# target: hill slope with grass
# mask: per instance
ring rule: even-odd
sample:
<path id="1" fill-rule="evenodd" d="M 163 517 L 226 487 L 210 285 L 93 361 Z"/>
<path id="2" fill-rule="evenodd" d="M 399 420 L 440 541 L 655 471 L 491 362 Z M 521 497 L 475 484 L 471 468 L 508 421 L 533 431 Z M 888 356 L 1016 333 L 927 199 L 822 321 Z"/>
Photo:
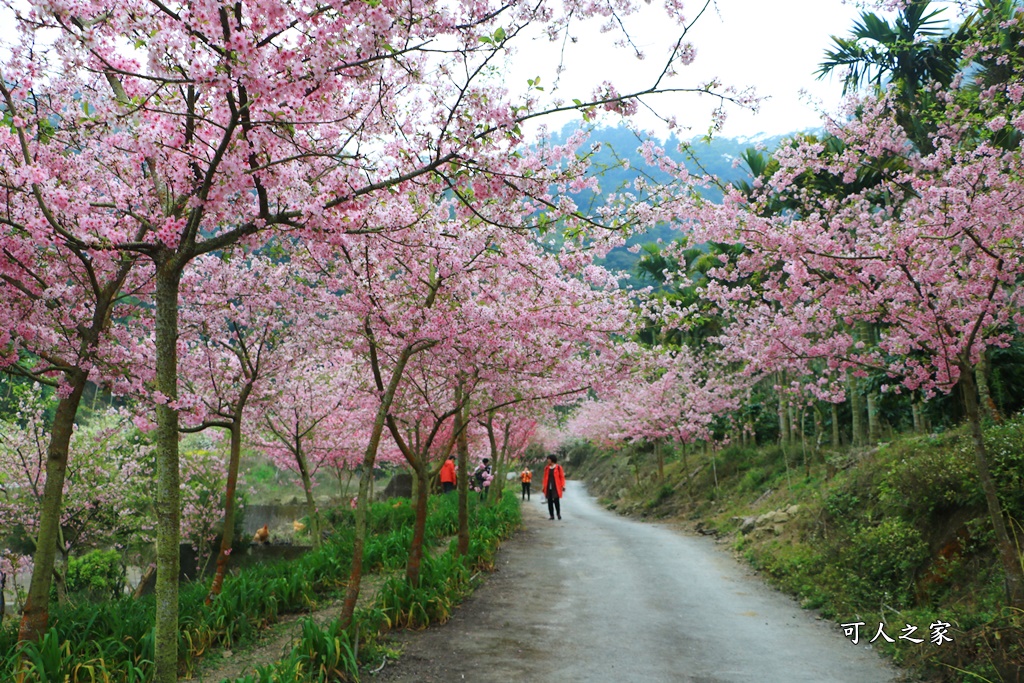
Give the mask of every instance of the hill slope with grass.
<path id="1" fill-rule="evenodd" d="M 657 520 L 682 520 L 698 532 L 719 536 L 777 587 L 798 597 L 804 606 L 850 631 L 849 638 L 873 639 L 876 647 L 925 681 L 1024 681 L 1024 615 L 1004 607 L 1003 579 L 983 496 L 976 478 L 969 434 L 960 429 L 925 435 L 904 436 L 868 449 L 815 452 L 812 444 L 750 448 L 733 447 L 717 452 L 661 448 L 665 459 L 662 478 L 653 448 L 633 445 L 612 453 L 580 442 L 564 452 L 570 476 L 584 479 L 603 504 L 623 514 Z M 1020 540 L 1024 541 L 1024 417 L 988 426 L 986 436 L 1002 501 Z"/>

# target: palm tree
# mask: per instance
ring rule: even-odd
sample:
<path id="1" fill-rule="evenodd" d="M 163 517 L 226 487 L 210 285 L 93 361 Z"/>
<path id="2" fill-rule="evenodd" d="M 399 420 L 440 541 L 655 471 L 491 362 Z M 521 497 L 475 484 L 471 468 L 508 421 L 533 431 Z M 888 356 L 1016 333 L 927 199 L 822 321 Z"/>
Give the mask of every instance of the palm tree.
<path id="1" fill-rule="evenodd" d="M 931 92 L 926 86 L 933 83 L 948 87 L 959 71 L 963 55 L 963 47 L 971 36 L 976 14 L 972 14 L 952 33 L 946 30 L 946 22 L 939 18 L 943 9 L 929 10 L 929 0 L 912 0 L 898 15 L 892 23 L 871 12 L 863 12 L 848 38 L 832 36 L 834 47 L 826 52 L 825 59 L 815 73 L 821 79 L 842 68 L 847 69 L 843 82 L 843 94 L 868 86 L 878 93 L 890 88 L 895 93 L 894 112 L 898 122 L 921 151 L 930 151 L 928 117 L 919 115 L 932 104 Z"/>

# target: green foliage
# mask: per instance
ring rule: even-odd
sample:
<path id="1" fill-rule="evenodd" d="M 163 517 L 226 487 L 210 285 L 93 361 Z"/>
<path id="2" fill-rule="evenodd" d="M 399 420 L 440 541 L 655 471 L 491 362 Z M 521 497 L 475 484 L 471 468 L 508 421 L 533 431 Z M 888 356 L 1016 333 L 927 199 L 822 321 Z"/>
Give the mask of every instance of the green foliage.
<path id="1" fill-rule="evenodd" d="M 125 572 L 120 554 L 114 550 L 94 550 L 80 557 L 74 557 L 69 560 L 65 579 L 68 593 L 84 593 L 94 599 L 117 599 L 124 592 Z"/>
<path id="2" fill-rule="evenodd" d="M 668 500 L 674 495 L 675 491 L 674 487 L 670 484 L 666 483 L 657 488 L 653 498 L 649 503 L 650 507 L 655 507 L 663 503 Z"/>
<path id="3" fill-rule="evenodd" d="M 319 629 L 311 620 L 303 623 L 301 641 L 281 662 L 259 669 L 245 681 L 357 681 L 357 657 L 379 659 L 378 635 L 397 625 L 420 626 L 448 619 L 456 602 L 469 590 L 471 573 L 492 564 L 499 540 L 508 536 L 520 523 L 518 502 L 513 492 L 508 493 L 493 505 L 483 505 L 471 496 L 471 522 L 474 534 L 468 557 L 458 557 L 451 551 L 438 557 L 428 554 L 422 564 L 420 585 L 414 589 L 401 579 L 390 579 L 373 609 L 357 611 L 353 629 L 341 632 L 335 623 Z M 349 577 L 353 540 L 352 528 L 342 523 L 323 546 L 291 562 L 252 566 L 225 580 L 221 594 L 208 606 L 205 602 L 210 588 L 207 582 L 187 584 L 180 592 L 179 671 L 193 677 L 203 656 L 216 647 L 237 647 L 253 641 L 260 631 L 284 614 L 312 609 L 322 597 L 336 593 Z M 18 645 L 14 624 L 0 631 L 0 680 L 14 680 L 23 654 L 28 666 L 23 683 L 106 681 L 132 683 L 151 680 L 153 673 L 153 623 L 155 610 L 152 596 L 137 601 L 120 596 L 97 605 L 85 600 L 51 611 L 51 627 L 39 644 Z M 368 540 L 383 567 L 400 568 L 406 560 L 413 516 L 408 500 L 374 503 L 369 514 L 378 532 Z M 457 528 L 457 497 L 439 495 L 429 500 L 428 537 L 436 542 L 451 535 Z M 106 577 L 113 557 L 108 553 L 96 552 L 80 559 L 77 577 Z"/>
<path id="4" fill-rule="evenodd" d="M 830 616 L 835 613 L 834 596 L 842 587 L 844 579 L 843 572 L 837 567 L 830 563 L 830 558 L 816 548 L 807 545 L 773 542 L 765 547 L 748 549 L 745 556 L 754 566 L 768 574 L 782 587 L 798 596 L 804 608 L 820 608 L 825 616 Z"/>
<path id="5" fill-rule="evenodd" d="M 866 604 L 884 604 L 891 607 L 900 608 L 914 604 L 914 582 L 915 574 L 929 558 L 928 548 L 920 532 L 910 524 L 898 518 L 887 518 L 877 526 L 859 530 L 852 536 L 850 545 L 842 555 L 842 563 L 850 573 L 850 582 L 857 596 Z"/>
<path id="6" fill-rule="evenodd" d="M 1002 424 L 990 425 L 984 432 L 985 444 L 991 464 L 991 472 L 997 484 L 999 494 L 1007 514 L 1019 522 L 1024 520 L 1024 420 L 1017 419 Z"/>
<path id="7" fill-rule="evenodd" d="M 856 487 L 850 486 L 835 487 L 825 498 L 823 502 L 823 510 L 828 516 L 829 521 L 838 526 L 850 528 L 856 528 L 860 518 L 862 502 L 861 495 Z"/>
<path id="8" fill-rule="evenodd" d="M 894 510 L 899 510 L 910 518 L 926 518 L 934 512 L 952 509 L 980 503 L 980 494 L 972 449 L 962 447 L 948 448 L 937 448 L 934 440 L 926 439 L 919 442 L 919 447 L 893 463 L 879 485 L 879 496 L 881 501 Z"/>
<path id="9" fill-rule="evenodd" d="M 289 655 L 277 663 L 258 668 L 254 674 L 238 679 L 239 683 L 289 683 L 303 681 L 326 683 L 337 681 L 358 681 L 358 665 L 353 644 L 347 632 L 340 629 L 336 620 L 321 629 L 311 618 L 301 620 L 301 634 L 299 642 Z"/>

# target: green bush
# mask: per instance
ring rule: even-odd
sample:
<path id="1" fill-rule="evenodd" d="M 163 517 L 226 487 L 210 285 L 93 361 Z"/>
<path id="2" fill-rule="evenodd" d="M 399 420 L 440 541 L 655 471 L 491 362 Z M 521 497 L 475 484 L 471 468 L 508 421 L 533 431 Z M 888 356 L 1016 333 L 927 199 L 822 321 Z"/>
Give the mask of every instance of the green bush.
<path id="1" fill-rule="evenodd" d="M 879 486 L 879 498 L 887 507 L 911 517 L 926 517 L 934 512 L 972 505 L 980 502 L 980 495 L 973 453 L 969 448 L 963 448 L 963 440 L 954 448 L 919 450 L 909 453 L 892 464 Z"/>
<path id="2" fill-rule="evenodd" d="M 69 560 L 65 579 L 68 593 L 85 594 L 97 600 L 116 599 L 124 592 L 125 573 L 120 554 L 114 550 L 95 550 L 78 557 L 74 557 Z"/>
<path id="3" fill-rule="evenodd" d="M 827 516 L 827 521 L 837 527 L 844 529 L 856 528 L 863 517 L 865 504 L 860 495 L 857 488 L 851 485 L 835 487 L 826 495 L 823 501 L 823 509 Z"/>
<path id="4" fill-rule="evenodd" d="M 876 526 L 860 530 L 851 539 L 850 545 L 843 554 L 843 563 L 847 567 L 855 594 L 867 605 L 873 606 L 882 603 L 895 609 L 912 605 L 914 600 L 913 589 L 915 574 L 927 561 L 929 554 L 927 545 L 918 529 L 898 518 L 888 518 Z"/>
<path id="5" fill-rule="evenodd" d="M 1006 509 L 1007 514 L 1019 521 L 1024 521 L 1024 422 L 1018 419 L 1003 424 L 993 425 L 985 429 L 984 438 L 990 461 L 992 474 L 995 480 L 1001 500 Z"/>

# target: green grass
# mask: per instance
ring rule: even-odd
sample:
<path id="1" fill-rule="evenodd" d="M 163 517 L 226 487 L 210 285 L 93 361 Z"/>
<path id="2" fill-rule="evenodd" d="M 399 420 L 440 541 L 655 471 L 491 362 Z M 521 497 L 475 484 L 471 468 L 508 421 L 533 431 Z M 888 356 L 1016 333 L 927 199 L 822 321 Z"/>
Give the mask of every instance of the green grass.
<path id="1" fill-rule="evenodd" d="M 300 645 L 279 663 L 262 668 L 247 681 L 355 681 L 360 662 L 379 661 L 380 634 L 393 627 L 422 626 L 447 619 L 455 603 L 468 592 L 472 573 L 492 565 L 497 545 L 520 524 L 518 501 L 510 491 L 495 505 L 482 505 L 470 498 L 472 538 L 468 557 L 456 557 L 451 549 L 436 558 L 428 553 L 423 562 L 420 585 L 414 588 L 397 578 L 387 581 L 372 609 L 358 611 L 359 618 L 348 632 L 340 631 L 335 623 L 322 629 L 310 621 L 303 623 Z M 348 579 L 353 538 L 350 515 L 338 510 L 332 517 L 338 522 L 328 543 L 292 562 L 250 567 L 226 580 L 221 595 L 209 606 L 204 602 L 209 590 L 208 581 L 183 585 L 180 593 L 179 673 L 191 676 L 207 652 L 247 645 L 283 614 L 307 611 L 325 597 L 336 594 Z M 20 671 L 19 683 L 107 681 L 114 683 L 134 683 L 152 679 L 154 598 L 135 600 L 125 598 L 52 610 L 50 628 L 38 644 L 18 645 L 14 622 L 0 633 L 0 680 L 14 680 Z M 370 515 L 374 532 L 367 545 L 367 555 L 380 569 L 395 570 L 405 565 L 411 533 L 411 506 L 401 500 L 373 504 Z M 430 543 L 445 541 L 454 530 L 457 518 L 456 496 L 437 496 L 430 500 L 427 529 Z"/>

